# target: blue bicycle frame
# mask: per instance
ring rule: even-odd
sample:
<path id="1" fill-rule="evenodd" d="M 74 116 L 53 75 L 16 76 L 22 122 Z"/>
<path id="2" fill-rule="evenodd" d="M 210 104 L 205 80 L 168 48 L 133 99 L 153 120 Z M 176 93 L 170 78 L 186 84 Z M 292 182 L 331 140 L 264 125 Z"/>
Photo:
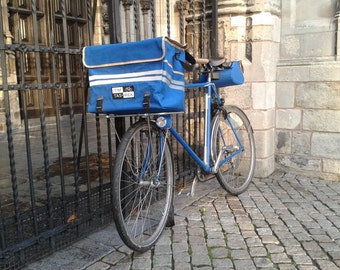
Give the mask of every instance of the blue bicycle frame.
<path id="1" fill-rule="evenodd" d="M 219 156 L 216 161 L 216 164 L 213 166 L 210 165 L 211 157 L 211 133 L 210 129 L 211 123 L 211 113 L 212 93 L 214 93 L 216 99 L 219 104 L 223 103 L 222 102 L 217 92 L 216 88 L 214 84 L 209 82 L 205 82 L 203 83 L 187 84 L 184 88 L 195 88 L 202 87 L 206 89 L 205 98 L 205 136 L 204 157 L 203 161 L 193 150 L 176 130 L 170 125 L 170 127 L 166 127 L 170 132 L 184 148 L 189 154 L 197 163 L 201 167 L 204 172 L 208 174 L 213 173 L 217 173 L 218 168 L 225 163 L 231 160 L 235 156 L 241 152 L 242 152 L 244 148 L 236 132 L 232 123 L 228 117 L 226 118 L 239 145 L 239 149 L 226 157 L 224 160 L 219 161 L 224 150 L 220 150 Z"/>

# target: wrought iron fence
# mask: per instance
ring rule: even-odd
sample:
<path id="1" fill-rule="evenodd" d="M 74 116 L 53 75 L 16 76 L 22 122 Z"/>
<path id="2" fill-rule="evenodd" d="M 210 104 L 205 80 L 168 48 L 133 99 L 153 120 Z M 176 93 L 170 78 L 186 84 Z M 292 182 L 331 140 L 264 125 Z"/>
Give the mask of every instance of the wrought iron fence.
<path id="1" fill-rule="evenodd" d="M 49 254 L 73 242 L 105 224 L 112 222 L 111 200 L 112 196 L 111 184 L 117 139 L 116 132 L 117 128 L 126 129 L 133 122 L 135 118 L 126 118 L 117 122 L 113 118 L 86 113 L 87 90 L 86 72 L 81 63 L 81 54 L 83 46 L 93 43 L 94 12 L 98 2 L 89 0 L 13 1 L 0 1 L 0 82 L 0 145 L 1 149 L 0 192 L 0 269 L 17 269 L 27 263 Z M 106 35 L 111 42 L 122 42 L 141 39 L 157 35 L 155 15 L 161 4 L 166 11 L 164 22 L 166 33 L 162 34 L 171 36 L 170 29 L 171 21 L 175 16 L 180 23 L 176 25 L 180 43 L 188 41 L 193 54 L 207 57 L 209 21 L 206 16 L 206 8 L 210 6 L 203 1 L 178 1 L 176 8 L 176 15 L 170 18 L 171 8 L 170 1 L 124 1 L 102 1 L 103 6 L 108 5 L 108 11 L 104 15 L 104 40 Z M 202 131 L 204 109 L 201 89 L 192 89 L 186 93 L 187 113 L 176 116 L 175 124 L 195 150 L 199 150 L 203 137 Z M 176 165 L 176 184 L 183 187 L 196 169 L 188 157 L 174 141 L 172 141 Z M 194 78 L 196 74 L 189 74 L 190 78 Z M 120 14 L 121 6 L 125 12 Z M 117 27 L 118 20 L 122 24 Z"/>

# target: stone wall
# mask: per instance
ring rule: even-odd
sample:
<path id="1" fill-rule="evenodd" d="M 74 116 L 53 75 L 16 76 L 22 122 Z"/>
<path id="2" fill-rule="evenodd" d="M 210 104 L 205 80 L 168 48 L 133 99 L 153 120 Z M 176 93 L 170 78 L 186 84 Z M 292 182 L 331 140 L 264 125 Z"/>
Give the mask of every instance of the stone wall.
<path id="1" fill-rule="evenodd" d="M 264 0 L 243 1 L 239 0 L 218 1 L 220 30 L 220 50 L 231 60 L 242 60 L 245 68 L 245 84 L 240 87 L 222 89 L 228 103 L 236 104 L 245 110 L 254 128 L 257 152 L 256 176 L 263 177 L 269 175 L 277 167 L 285 166 L 306 174 L 311 174 L 330 179 L 340 179 L 340 64 L 339 59 L 340 49 L 339 18 L 340 0 L 328 0 L 316 2 L 311 5 L 309 0 L 268 1 Z"/>
<path id="2" fill-rule="evenodd" d="M 312 6 L 309 0 L 288 0 L 282 2 L 282 32 L 281 53 L 277 71 L 276 116 L 276 132 L 275 137 L 276 159 L 277 165 L 286 166 L 307 173 L 330 179 L 340 179 L 340 64 L 338 56 L 340 52 L 340 44 L 335 37 L 339 37 L 337 11 L 340 1 L 328 0 L 313 2 Z"/>
<path id="3" fill-rule="evenodd" d="M 242 60 L 245 72 L 245 85 L 221 89 L 227 104 L 235 104 L 243 109 L 251 121 L 254 131 L 256 146 L 256 176 L 263 177 L 270 175 L 275 170 L 275 106 L 276 84 L 276 66 L 279 58 L 280 26 L 280 5 L 279 1 L 266 1 L 262 0 L 252 1 L 252 5 L 247 1 L 232 1 L 218 1 L 219 7 L 219 24 L 223 26 L 225 35 L 223 40 L 219 40 L 220 43 L 224 42 L 225 53 L 228 59 L 235 60 Z"/>

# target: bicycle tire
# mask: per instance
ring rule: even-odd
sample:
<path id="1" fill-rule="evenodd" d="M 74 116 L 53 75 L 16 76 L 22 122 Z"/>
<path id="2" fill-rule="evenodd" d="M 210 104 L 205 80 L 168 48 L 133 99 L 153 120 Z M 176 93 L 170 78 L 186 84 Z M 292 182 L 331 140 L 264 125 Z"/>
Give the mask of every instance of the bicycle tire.
<path id="1" fill-rule="evenodd" d="M 212 120 L 211 152 L 213 162 L 215 162 L 220 151 L 220 150 L 224 145 L 226 152 L 222 158 L 222 160 L 239 149 L 239 144 L 229 124 L 228 119 L 230 120 L 244 148 L 240 153 L 231 158 L 232 159 L 219 167 L 216 177 L 222 187 L 229 192 L 235 195 L 241 194 L 247 189 L 253 178 L 255 169 L 255 142 L 251 125 L 249 120 L 244 112 L 238 107 L 230 105 L 231 106 L 225 106 L 225 111 L 219 110 Z"/>
<path id="2" fill-rule="evenodd" d="M 151 183 L 157 178 L 160 159 L 160 138 L 162 130 L 157 127 L 154 123 L 145 121 L 139 121 L 130 127 L 123 136 L 117 150 L 113 181 L 113 210 L 114 218 L 118 233 L 125 244 L 134 251 L 143 252 L 150 249 L 157 241 L 161 234 L 168 220 L 169 213 L 173 206 L 174 182 L 174 171 L 171 151 L 167 142 L 164 145 L 164 153 L 159 180 L 157 185 Z"/>

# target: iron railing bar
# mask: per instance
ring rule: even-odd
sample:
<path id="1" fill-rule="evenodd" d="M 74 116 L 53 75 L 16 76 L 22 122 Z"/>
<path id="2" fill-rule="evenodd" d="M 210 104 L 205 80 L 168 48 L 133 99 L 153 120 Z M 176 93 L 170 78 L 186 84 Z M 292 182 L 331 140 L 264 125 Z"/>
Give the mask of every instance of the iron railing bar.
<path id="1" fill-rule="evenodd" d="M 51 199 L 51 185 L 49 171 L 49 161 L 48 146 L 46 126 L 44 107 L 44 93 L 42 89 L 42 78 L 41 80 L 42 73 L 40 52 L 39 41 L 39 32 L 37 12 L 37 5 L 36 0 L 32 0 L 33 32 L 34 41 L 35 49 L 34 53 L 35 55 L 37 83 L 38 85 L 38 99 L 40 115 L 41 135 L 43 151 L 44 163 L 44 170 L 46 185 L 46 192 L 49 209 L 48 210 L 50 221 L 53 217 Z M 32 179 L 32 185 L 30 180 L 31 193 L 33 196 L 31 199 L 35 230 L 35 235 L 39 234 L 37 217 L 36 216 L 36 201 L 34 189 L 33 178 Z"/>
<path id="2" fill-rule="evenodd" d="M 206 21 L 207 20 L 206 13 L 207 13 L 206 6 L 206 0 L 203 0 L 202 5 L 202 9 L 203 17 L 201 21 L 202 29 L 202 58 L 209 58 L 209 52 L 207 44 L 208 36 L 208 31 Z"/>
<path id="3" fill-rule="evenodd" d="M 94 210 L 92 209 L 91 196 L 91 184 L 90 173 L 89 166 L 90 168 L 89 155 L 89 147 L 88 136 L 84 136 L 88 132 L 87 117 L 87 111 L 86 104 L 88 96 L 89 83 L 88 78 L 88 74 L 86 73 L 85 85 L 81 80 L 83 92 L 82 99 L 83 97 L 82 104 L 82 116 L 80 136 L 79 140 L 78 155 L 78 167 L 80 170 L 80 166 L 81 154 L 82 150 L 83 138 L 85 138 L 85 160 L 86 168 L 87 184 L 88 204 L 87 202 L 88 208 L 88 212 L 90 213 Z M 93 44 L 94 20 L 92 19 L 95 17 L 97 1 L 95 0 L 93 4 L 93 11 L 91 8 L 91 0 L 87 0 L 87 16 L 88 20 L 89 40 L 90 45 L 94 45 Z M 79 36 L 79 41 L 78 43 L 80 47 L 81 41 Z M 82 69 L 84 68 L 82 65 Z M 84 72 L 81 73 L 84 74 Z"/>
<path id="4" fill-rule="evenodd" d="M 196 40 L 197 36 L 195 26 L 196 14 L 196 10 L 195 1 L 191 1 L 192 6 L 191 6 L 193 14 L 192 17 L 192 25 L 193 25 L 192 29 L 193 33 L 193 40 Z M 197 48 L 196 49 L 196 44 L 194 41 L 192 48 L 192 52 L 194 57 L 196 56 Z"/>
<path id="5" fill-rule="evenodd" d="M 3 95 L 5 111 L 6 126 L 8 146 L 8 150 L 10 165 L 11 180 L 12 186 L 14 206 L 14 212 L 16 221 L 18 241 L 23 241 L 23 228 L 22 221 L 20 217 L 19 197 L 18 190 L 18 186 L 16 170 L 16 166 L 14 148 L 14 144 L 12 126 L 10 107 L 10 101 L 8 87 L 8 81 L 7 76 L 8 76 L 6 64 L 7 63 L 6 58 L 5 46 L 4 37 L 5 37 L 3 25 L 3 21 L 0 19 L 0 49 L 1 69 L 2 73 Z M 2 239 L 1 243 L 6 245 L 5 235 L 3 231 L 1 233 Z M 23 256 L 23 252 L 20 252 L 20 259 L 24 259 Z M 0 2 L 0 14 L 2 14 L 2 5 Z"/>
<path id="6" fill-rule="evenodd" d="M 109 42 L 113 44 L 117 43 L 122 42 L 122 35 L 120 17 L 120 5 L 121 1 L 115 0 L 113 1 L 109 1 L 108 7 L 109 17 L 110 38 Z M 119 142 L 121 137 L 125 131 L 125 124 L 124 119 L 120 118 L 115 118 L 115 122 L 114 127 L 115 125 L 116 142 Z M 131 41 L 130 34 L 130 13 L 129 15 L 130 5 L 123 3 L 125 13 L 126 35 L 126 41 Z M 115 144 L 118 146 L 118 143 Z"/>
<path id="7" fill-rule="evenodd" d="M 75 196 L 76 198 L 75 213 L 73 214 L 77 215 L 80 201 L 79 194 L 79 170 L 77 156 L 77 147 L 76 136 L 75 121 L 73 105 L 72 86 L 71 80 L 70 59 L 70 55 L 67 26 L 67 18 L 65 2 L 67 0 L 61 0 L 62 25 L 63 27 L 63 37 L 65 49 L 65 64 L 66 68 L 67 86 L 68 98 L 69 108 L 69 112 L 71 127 L 71 131 L 72 151 L 73 155 L 74 175 Z"/>
<path id="8" fill-rule="evenodd" d="M 180 10 L 179 14 L 180 26 L 180 43 L 183 44 L 184 44 L 185 39 L 184 26 L 184 0 L 180 0 Z M 180 182 L 180 177 L 181 179 L 180 172 L 180 157 L 179 152 L 180 146 L 178 142 L 177 141 L 175 142 L 176 146 L 176 151 L 177 161 L 176 159 L 177 167 L 177 173 L 178 177 L 177 181 Z M 184 112 L 183 116 L 176 115 L 176 126 L 177 130 L 179 129 L 180 125 L 180 118 L 182 122 L 182 129 L 184 132 L 185 128 L 184 130 L 185 124 L 184 126 L 186 112 L 185 114 Z M 184 177 L 182 177 L 183 179 L 181 185 L 184 186 Z M 184 161 L 184 152 L 182 155 L 182 161 Z"/>
<path id="9" fill-rule="evenodd" d="M 180 147 L 178 141 L 173 138 L 172 137 L 171 143 L 172 149 L 177 149 L 174 152 L 175 159 L 174 161 L 176 165 L 175 164 L 176 171 L 174 172 L 178 174 L 178 171 L 180 167 L 180 163 L 179 152 Z M 176 113 L 175 124 L 176 130 L 180 131 L 179 130 L 180 124 L 180 119 L 184 119 L 182 118 L 184 117 L 177 114 Z"/>
<path id="10" fill-rule="evenodd" d="M 27 106 L 27 90 L 23 90 L 18 93 L 21 94 L 22 102 L 21 106 L 22 108 L 22 117 L 24 125 L 25 140 L 26 146 L 27 169 L 28 171 L 28 182 L 29 180 L 31 202 L 35 195 L 33 185 L 33 170 L 31 150 L 30 135 Z M 20 65 L 21 81 L 23 85 L 25 85 L 24 70 L 24 52 L 21 52 L 19 58 L 20 56 Z M 32 209 L 31 209 L 33 217 L 35 234 L 37 233 L 37 224 L 36 219 L 37 221 L 36 215 L 37 217 L 35 210 L 35 202 L 34 199 L 31 205 Z M 21 42 L 21 34 L 19 30 L 19 42 Z"/>
<path id="11" fill-rule="evenodd" d="M 188 113 L 184 113 L 186 114 L 183 114 L 182 123 L 182 132 L 183 132 L 182 136 L 185 140 L 186 138 L 186 124 L 188 120 Z M 185 151 L 182 151 L 182 162 L 183 168 L 177 168 L 180 170 L 182 169 L 183 171 L 186 167 L 187 168 L 186 160 L 186 156 Z M 189 103 L 188 95 L 188 91 L 185 92 L 186 98 L 186 99 Z M 185 178 L 183 176 L 183 186 L 187 185 L 186 184 Z M 188 112 L 190 107 L 190 106 L 188 103 L 187 110 Z M 178 143 L 177 141 L 176 143 Z"/>
<path id="12" fill-rule="evenodd" d="M 196 8 L 195 1 L 190 2 L 192 3 L 193 21 L 193 40 L 196 40 L 197 38 L 196 30 L 195 25 L 196 25 L 195 21 L 196 15 Z M 196 42 L 194 42 L 193 45 L 192 52 L 194 56 L 197 56 L 198 48 L 196 48 Z M 190 166 L 189 167 L 191 171 L 196 170 L 197 166 L 190 161 L 192 161 L 190 158 L 189 162 Z M 194 113 L 195 111 L 195 95 L 196 89 L 193 89 L 194 91 L 192 96 L 194 108 Z M 189 143 L 193 145 L 194 148 L 195 146 L 195 140 L 196 136 L 193 138 L 191 143 L 191 135 Z M 197 76 L 197 72 L 198 71 L 194 70 L 192 75 L 194 80 L 198 78 L 195 77 Z M 196 118 L 194 118 L 194 123 L 196 122 Z M 195 126 L 194 124 L 194 131 L 196 131 Z M 191 134 L 191 132 L 188 133 Z M 190 127 L 191 129 L 191 124 Z"/>
<path id="13" fill-rule="evenodd" d="M 21 51 L 34 52 L 36 48 L 35 45 L 14 43 L 12 44 L 5 44 L 5 48 L 8 50 L 15 51 Z M 50 52 L 63 53 L 65 52 L 65 48 L 61 47 L 51 47 L 46 45 L 40 44 L 39 47 L 41 52 Z M 74 54 L 78 54 L 80 53 L 80 49 L 70 48 L 69 51 L 70 55 Z"/>
<path id="14" fill-rule="evenodd" d="M 155 20 L 155 1 L 153 0 L 151 0 L 152 2 L 150 10 L 151 8 L 151 23 L 152 33 L 152 37 L 155 37 L 156 35 Z"/>
<path id="15" fill-rule="evenodd" d="M 197 91 L 198 89 L 196 88 L 194 89 L 193 90 L 193 118 L 194 122 L 193 129 L 195 134 L 197 135 L 196 131 L 198 130 L 197 128 L 198 124 L 197 117 Z M 199 153 L 198 136 L 193 136 L 193 148 L 196 153 Z"/>
<path id="16" fill-rule="evenodd" d="M 185 22 L 184 15 L 184 0 L 180 0 L 180 13 L 179 11 L 180 17 L 180 43 L 183 44 L 184 44 L 185 40 L 184 23 Z"/>
<path id="17" fill-rule="evenodd" d="M 207 14 L 206 5 L 206 0 L 201 1 L 202 10 L 202 14 L 203 16 L 201 20 L 202 38 L 202 46 L 201 57 L 204 58 L 209 58 L 209 53 L 207 43 L 207 30 L 208 32 L 206 25 L 206 12 Z M 204 98 L 205 90 L 204 88 L 199 88 L 199 96 L 200 96 L 198 109 L 199 113 L 199 127 L 201 127 L 204 122 L 203 118 L 201 114 L 202 111 L 204 107 L 204 105 L 202 109 L 202 102 L 204 102 Z M 203 129 L 199 128 L 199 137 L 198 139 L 200 144 L 204 139 L 204 135 L 205 137 L 204 130 L 204 126 Z M 204 116 L 204 111 L 203 114 Z"/>
<path id="18" fill-rule="evenodd" d="M 46 84 L 39 85 L 37 84 L 28 84 L 24 85 L 20 84 L 13 84 L 7 85 L 7 90 L 5 91 L 13 91 L 20 90 L 18 91 L 25 90 L 29 90 L 36 89 L 39 87 L 41 88 L 42 87 L 46 89 L 41 89 L 41 91 L 49 91 L 50 89 L 55 87 L 55 84 L 48 83 Z M 67 88 L 68 84 L 58 82 L 58 88 Z M 4 84 L 0 85 L 0 90 L 4 90 L 3 88 Z M 77 86 L 74 82 L 72 85 L 72 87 L 76 87 Z"/>
<path id="19" fill-rule="evenodd" d="M 109 22 L 109 27 L 110 43 L 114 44 L 117 43 L 121 43 L 122 41 L 121 19 L 120 16 L 120 1 L 118 0 L 111 0 L 113 1 L 108 1 Z"/>
<path id="20" fill-rule="evenodd" d="M 211 13 L 212 25 L 212 29 L 211 34 L 212 32 L 211 47 L 211 54 L 212 58 L 217 58 L 219 57 L 218 48 L 218 0 L 212 0 L 212 9 Z"/>
<path id="21" fill-rule="evenodd" d="M 2 82 L 4 85 L 6 89 L 7 87 L 7 76 L 6 57 L 5 44 L 4 40 L 5 34 L 4 36 L 3 22 L 4 21 L 0 20 L 0 38 L 0 48 L 1 72 Z M 5 228 L 4 223 L 2 210 L 1 199 L 1 195 L 0 197 L 0 239 L 1 249 L 4 249 L 6 246 L 5 232 L 4 229 Z M 2 14 L 2 5 L 0 0 L 0 14 Z M 5 99 L 5 110 L 7 110 L 6 101 Z M 8 91 L 9 90 L 5 91 L 8 96 Z M 6 114 L 6 121 L 7 119 L 7 112 Z M 11 150 L 9 149 L 9 154 Z M 13 143 L 12 141 L 12 145 L 13 147 Z"/>
<path id="22" fill-rule="evenodd" d="M 170 1 L 168 0 L 166 0 L 166 5 L 167 21 L 167 35 L 169 38 L 171 33 L 170 30 Z"/>
<path id="23" fill-rule="evenodd" d="M 108 116 L 107 118 L 107 132 L 108 142 L 109 160 L 109 167 L 110 185 L 111 190 L 110 197 L 110 201 L 112 204 L 114 195 L 113 190 L 113 167 L 114 165 L 112 161 L 113 161 L 113 154 L 112 150 L 113 148 L 112 139 L 111 120 Z"/>
<path id="24" fill-rule="evenodd" d="M 85 149 L 85 158 L 86 170 L 87 182 L 88 206 L 88 212 L 92 212 L 93 211 L 92 207 L 91 198 L 92 191 L 91 193 L 91 179 L 90 170 L 89 151 L 89 145 L 88 136 L 83 136 L 85 137 L 85 141 L 84 145 Z M 87 96 L 86 93 L 83 97 L 82 107 L 83 111 L 82 120 L 82 129 L 83 129 L 81 134 L 87 134 L 88 128 L 87 122 L 86 105 Z M 84 87 L 85 91 L 83 92 L 87 92 L 85 88 Z M 80 147 L 82 147 L 81 144 Z M 78 159 L 80 159 L 79 156 Z M 80 164 L 79 167 L 80 169 Z"/>
<path id="25" fill-rule="evenodd" d="M 199 117 L 198 123 L 199 121 L 198 128 L 198 139 L 199 145 L 201 144 L 202 140 L 203 138 L 204 140 L 204 131 L 203 133 L 204 128 L 203 126 L 203 131 L 201 127 L 204 122 L 201 114 L 202 106 L 202 102 L 204 102 L 203 98 L 202 97 L 205 92 L 205 90 L 204 88 L 200 88 L 198 89 L 199 93 L 199 97 L 198 112 L 198 119 Z"/>
<path id="26" fill-rule="evenodd" d="M 192 95 L 191 91 L 193 91 L 193 89 L 191 89 L 189 93 L 188 104 L 188 110 L 187 127 L 186 131 L 187 135 L 187 141 L 190 146 L 193 147 L 192 139 L 192 135 L 191 130 L 192 130 L 191 125 L 192 119 L 193 117 L 191 113 L 192 111 L 191 107 L 193 102 L 192 101 Z M 191 160 L 188 160 L 188 166 L 184 167 L 187 168 L 190 170 L 193 168 L 191 168 L 192 164 Z M 187 153 L 186 154 L 187 156 Z"/>
<path id="27" fill-rule="evenodd" d="M 89 45 L 93 45 L 93 41 L 94 23 L 95 21 L 91 19 L 95 16 L 96 10 L 97 1 L 95 0 L 93 4 L 93 10 L 92 9 L 91 4 L 91 0 L 87 0 L 87 16 L 88 20 L 89 40 Z M 80 165 L 81 153 L 82 149 L 82 145 L 84 134 L 84 124 L 86 112 L 86 107 L 83 107 L 80 136 L 79 140 L 78 153 L 78 168 Z M 85 86 L 82 87 L 83 91 L 83 96 L 84 102 L 82 104 L 87 101 L 89 84 L 88 83 L 88 74 L 86 74 L 86 86 L 84 87 Z M 81 41 L 79 35 L 79 41 L 78 43 L 80 48 Z M 93 15 L 92 16 L 92 11 L 93 11 Z M 88 157 L 87 154 L 86 157 Z"/>
<path id="28" fill-rule="evenodd" d="M 93 20 L 94 17 L 95 19 L 97 7 L 97 0 L 93 0 L 93 10 L 91 7 L 91 0 L 87 0 L 87 12 L 89 35 L 89 41 L 90 45 L 93 45 L 93 36 L 95 25 L 95 20 Z"/>
<path id="29" fill-rule="evenodd" d="M 66 209 L 66 205 L 65 178 L 64 171 L 63 152 L 63 147 L 61 131 L 60 107 L 59 100 L 59 93 L 62 86 L 58 81 L 57 70 L 57 64 L 56 55 L 59 51 L 56 48 L 54 30 L 55 32 L 54 23 L 51 22 L 55 20 L 54 16 L 54 10 L 50 0 L 49 5 L 50 16 L 49 14 L 51 23 L 50 26 L 51 35 L 50 37 L 51 55 L 50 60 L 51 58 L 52 78 L 52 87 L 54 96 L 55 114 L 56 127 L 56 131 L 58 150 L 59 173 L 60 179 L 60 188 L 61 202 L 63 206 L 63 209 Z M 66 211 L 63 211 L 63 220 L 66 224 L 67 220 L 67 215 Z"/>
<path id="30" fill-rule="evenodd" d="M 137 41 L 141 39 L 140 30 L 140 22 L 139 5 L 139 1 L 135 0 L 133 4 L 134 21 L 135 31 L 135 40 Z"/>
<path id="31" fill-rule="evenodd" d="M 96 136 L 97 142 L 97 148 L 98 168 L 99 186 L 99 207 L 101 208 L 103 205 L 103 175 L 102 170 L 103 172 L 102 159 L 102 153 L 101 138 L 100 119 L 100 115 L 98 114 L 96 114 L 96 130 L 97 138 Z"/>
<path id="32" fill-rule="evenodd" d="M 82 118 L 80 135 L 78 153 L 78 166 L 80 170 L 80 165 L 82 146 L 83 139 L 84 137 L 85 157 L 86 174 L 87 178 L 87 185 L 88 203 L 87 201 L 88 209 L 89 214 L 93 211 L 92 207 L 91 198 L 91 177 L 90 172 L 89 151 L 89 143 L 88 136 L 83 135 L 88 134 L 87 111 L 86 105 L 89 85 L 88 75 L 87 73 L 85 84 L 84 84 L 82 79 L 82 86 L 83 92 L 82 99 L 83 97 L 82 104 Z M 80 42 L 79 40 L 79 44 L 81 44 Z M 84 72 L 81 73 L 84 74 Z"/>
<path id="33" fill-rule="evenodd" d="M 88 20 L 89 40 L 89 45 L 93 45 L 94 20 L 91 19 L 95 16 L 96 10 L 97 1 L 95 0 L 93 4 L 93 16 L 92 13 L 91 0 L 87 0 L 87 16 Z M 81 125 L 81 128 L 79 141 L 78 152 L 78 166 L 80 165 L 81 153 L 82 149 L 82 145 L 84 133 L 84 125 L 86 110 L 86 106 L 83 110 Z M 88 93 L 88 85 L 89 87 L 88 80 L 88 74 L 86 74 L 86 84 L 85 88 L 83 85 L 82 89 L 84 89 L 83 93 L 83 98 L 85 102 L 87 101 Z M 81 41 L 79 35 L 79 41 L 78 43 L 80 48 Z"/>

